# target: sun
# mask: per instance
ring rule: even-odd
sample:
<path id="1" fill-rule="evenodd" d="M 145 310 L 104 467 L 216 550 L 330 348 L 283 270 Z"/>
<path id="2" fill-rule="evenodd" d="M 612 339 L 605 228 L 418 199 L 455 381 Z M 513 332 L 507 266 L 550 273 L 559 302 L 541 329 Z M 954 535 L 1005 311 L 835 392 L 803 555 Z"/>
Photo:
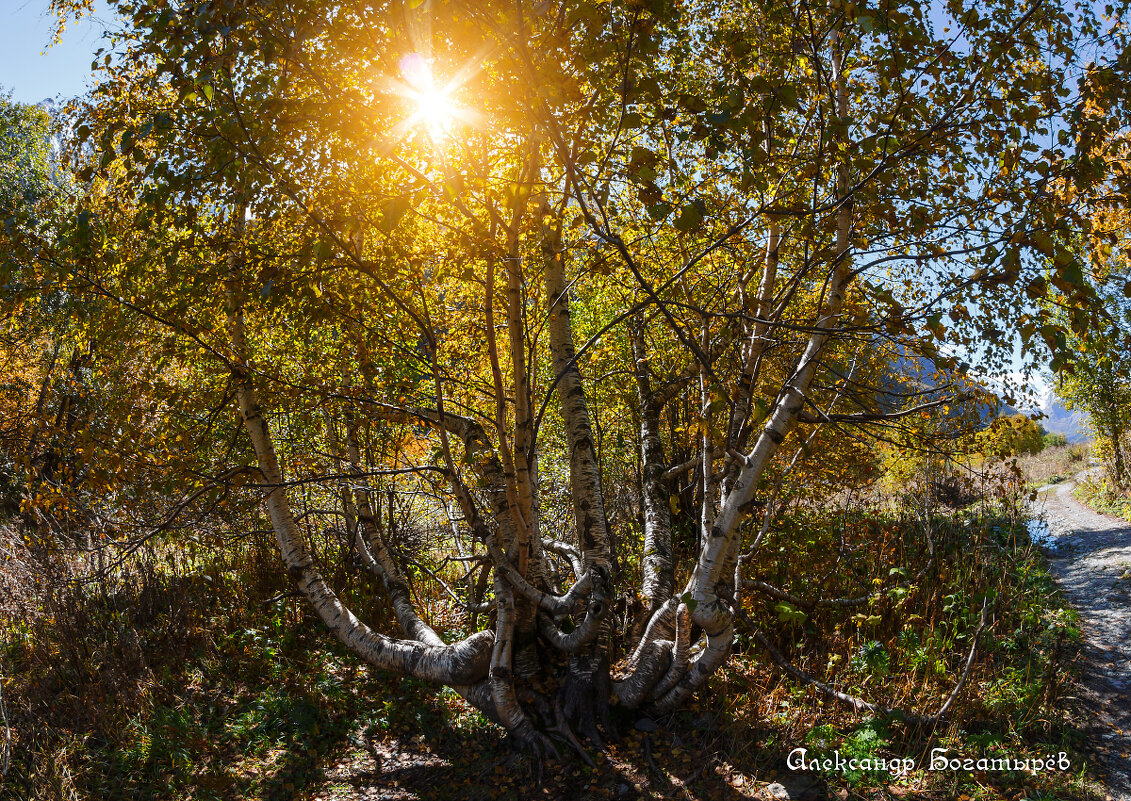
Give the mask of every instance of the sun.
<path id="1" fill-rule="evenodd" d="M 433 141 L 445 139 L 451 132 L 453 126 L 458 118 L 458 109 L 446 91 L 434 87 L 415 90 L 410 97 L 417 107 L 409 122 L 409 126 L 421 126 L 426 130 Z"/>
<path id="2" fill-rule="evenodd" d="M 455 126 L 465 115 L 451 96 L 456 87 L 454 82 L 445 86 L 439 86 L 435 81 L 430 62 L 414 53 L 401 60 L 400 68 L 406 83 L 401 92 L 411 102 L 415 109 L 409 118 L 403 123 L 406 128 L 422 128 L 434 143 L 449 138 Z"/>

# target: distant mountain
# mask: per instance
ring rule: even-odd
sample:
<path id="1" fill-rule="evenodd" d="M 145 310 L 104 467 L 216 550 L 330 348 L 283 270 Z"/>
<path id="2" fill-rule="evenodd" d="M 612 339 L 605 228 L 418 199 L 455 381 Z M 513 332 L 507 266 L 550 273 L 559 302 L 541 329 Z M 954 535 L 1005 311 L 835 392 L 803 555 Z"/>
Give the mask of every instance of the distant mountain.
<path id="1" fill-rule="evenodd" d="M 992 382 L 988 383 L 973 375 L 942 368 L 931 358 L 900 348 L 900 354 L 884 378 L 878 403 L 886 410 L 892 410 L 908 402 L 908 393 L 923 393 L 921 400 L 930 400 L 946 395 L 967 395 L 969 400 L 952 406 L 948 418 L 963 418 L 977 428 L 987 427 L 996 417 L 1018 413 L 1000 399 L 1000 392 Z"/>
<path id="2" fill-rule="evenodd" d="M 982 389 L 999 398 L 999 403 L 978 403 L 975 408 L 983 426 L 989 424 L 994 418 L 1022 413 L 1044 415 L 1038 421 L 1047 432 L 1064 434 L 1070 444 L 1082 443 L 1090 439 L 1087 413 L 1077 410 L 1068 410 L 1051 385 L 1039 376 L 1027 380 L 1020 374 L 1010 374 L 1004 379 L 973 375 L 966 379 L 942 373 L 931 359 L 902 349 L 899 358 L 893 363 L 891 373 L 886 379 L 880 399 L 881 406 L 892 409 L 900 403 L 899 396 L 909 390 L 928 391 L 943 383 L 952 382 L 959 388 Z M 1001 399 L 1002 395 L 1017 396 L 1017 387 L 1028 387 L 1011 406 Z"/>
<path id="3" fill-rule="evenodd" d="M 1045 387 L 1039 392 L 1034 393 L 1033 403 L 1026 405 L 1025 412 L 1039 411 L 1046 416 L 1038 421 L 1048 432 L 1064 434 L 1069 443 L 1075 444 L 1087 441 L 1090 437 L 1087 414 L 1079 410 L 1068 410 L 1062 401 L 1051 387 Z"/>
<path id="4" fill-rule="evenodd" d="M 1069 444 L 1076 444 L 1088 441 L 1091 436 L 1088 426 L 1088 416 L 1084 411 L 1067 409 L 1062 399 L 1057 396 L 1054 387 L 1040 376 L 1032 376 L 1026 381 L 1022 375 L 1014 373 L 1007 376 L 1014 389 L 1010 394 L 1017 396 L 1016 387 L 1027 387 L 1016 400 L 1016 409 L 1003 410 L 1001 414 L 1012 414 L 1020 412 L 1031 415 L 1037 413 L 1044 415 L 1037 421 L 1047 432 L 1064 434 Z M 991 386 L 998 387 L 1001 393 L 1002 382 L 994 380 L 985 382 Z"/>

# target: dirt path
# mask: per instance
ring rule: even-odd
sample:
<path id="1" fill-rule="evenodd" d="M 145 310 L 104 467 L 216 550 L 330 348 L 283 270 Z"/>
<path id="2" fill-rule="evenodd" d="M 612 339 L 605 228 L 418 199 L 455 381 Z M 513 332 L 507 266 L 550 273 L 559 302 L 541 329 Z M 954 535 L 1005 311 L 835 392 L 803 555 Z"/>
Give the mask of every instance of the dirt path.
<path id="1" fill-rule="evenodd" d="M 1090 729 L 1097 759 L 1107 768 L 1110 798 L 1131 801 L 1131 523 L 1096 513 L 1075 500 L 1071 493 L 1077 482 L 1071 481 L 1042 490 L 1034 506 L 1048 526 L 1032 525 L 1034 539 L 1046 547 L 1054 575 L 1071 604 L 1079 611 L 1085 642 L 1081 701 L 1092 722 Z"/>

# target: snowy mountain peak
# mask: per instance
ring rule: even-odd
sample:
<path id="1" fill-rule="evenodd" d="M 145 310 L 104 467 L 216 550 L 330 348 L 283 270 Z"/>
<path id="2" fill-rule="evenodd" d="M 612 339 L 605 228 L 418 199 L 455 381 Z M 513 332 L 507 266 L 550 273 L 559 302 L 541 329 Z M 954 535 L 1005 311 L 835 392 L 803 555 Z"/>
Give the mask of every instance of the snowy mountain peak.
<path id="1" fill-rule="evenodd" d="M 1070 444 L 1086 441 L 1090 437 L 1087 414 L 1082 411 L 1068 409 L 1049 380 L 1042 376 L 1027 376 L 1019 373 L 1010 373 L 995 379 L 985 380 L 985 384 L 1001 394 L 1013 397 L 1015 409 L 1027 414 L 1039 413 L 1043 416 L 1038 421 L 1049 433 L 1063 433 Z"/>

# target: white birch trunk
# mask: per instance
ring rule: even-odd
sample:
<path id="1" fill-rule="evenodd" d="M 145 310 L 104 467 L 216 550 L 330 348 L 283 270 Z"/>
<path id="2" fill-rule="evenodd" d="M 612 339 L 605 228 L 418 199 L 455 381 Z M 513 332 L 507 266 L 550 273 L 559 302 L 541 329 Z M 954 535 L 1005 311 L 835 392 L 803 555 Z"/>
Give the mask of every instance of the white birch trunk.
<path id="1" fill-rule="evenodd" d="M 239 297 L 240 289 L 239 258 L 234 252 L 229 259 L 230 275 L 227 288 L 227 313 L 233 356 L 231 366 L 240 414 L 256 454 L 260 471 L 269 491 L 264 499 L 283 562 L 296 586 L 333 634 L 355 653 L 373 666 L 402 673 L 426 681 L 455 685 L 471 685 L 487 677 L 493 636 L 488 632 L 480 632 L 452 645 L 427 645 L 421 642 L 390 639 L 374 631 L 359 620 L 326 583 L 316 568 L 293 516 L 287 496 L 286 485 L 266 420 L 259 405 L 248 361 L 244 316 Z M 238 210 L 237 233 L 242 229 L 242 210 Z"/>
<path id="2" fill-rule="evenodd" d="M 642 592 L 648 603 L 649 616 L 672 595 L 674 584 L 669 493 L 664 476 L 667 469 L 660 432 L 660 409 L 649 377 L 645 339 L 641 323 L 633 325 L 631 333 L 634 365 L 641 418 L 642 497 L 644 534 L 642 568 L 643 572 Z"/>
<path id="3" fill-rule="evenodd" d="M 556 238 L 547 234 L 545 246 L 545 278 L 549 321 L 548 325 L 554 370 L 569 452 L 571 491 L 575 524 L 585 566 L 598 565 L 608 574 L 611 570 L 612 555 L 592 429 L 581 374 L 576 360 L 571 325 L 569 297 L 565 287 L 564 265 Z"/>

